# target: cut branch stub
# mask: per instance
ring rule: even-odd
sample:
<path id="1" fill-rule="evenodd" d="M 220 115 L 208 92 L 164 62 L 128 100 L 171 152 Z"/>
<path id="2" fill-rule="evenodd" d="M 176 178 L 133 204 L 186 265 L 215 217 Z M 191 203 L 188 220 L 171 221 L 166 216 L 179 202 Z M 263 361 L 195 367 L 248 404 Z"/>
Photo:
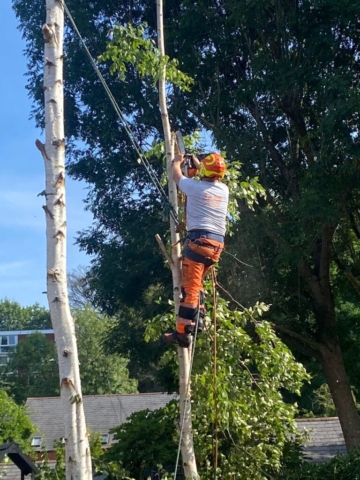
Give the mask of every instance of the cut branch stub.
<path id="1" fill-rule="evenodd" d="M 65 238 L 65 234 L 60 230 L 52 237 L 55 238 L 59 241 L 64 239 Z"/>
<path id="2" fill-rule="evenodd" d="M 54 219 L 54 216 L 53 215 L 46 205 L 43 205 L 42 207 L 46 214 L 47 215 L 49 215 L 51 219 Z"/>
<path id="3" fill-rule="evenodd" d="M 44 159 L 50 161 L 50 159 L 47 154 L 46 151 L 45 146 L 41 141 L 37 139 L 35 142 L 35 144 L 38 149 L 41 153 Z"/>
<path id="4" fill-rule="evenodd" d="M 61 382 L 61 386 L 63 386 L 67 388 L 71 388 L 75 390 L 76 390 L 73 381 L 68 377 L 64 377 L 66 378 L 62 378 Z"/>
<path id="5" fill-rule="evenodd" d="M 47 58 L 45 60 L 45 65 L 48 66 L 55 66 L 55 64 Z"/>
<path id="6" fill-rule="evenodd" d="M 44 41 L 47 43 L 49 43 L 55 40 L 56 39 L 54 30 L 51 24 L 44 24 L 42 28 L 43 38 L 44 36 Z"/>
<path id="7" fill-rule="evenodd" d="M 60 280 L 60 272 L 58 270 L 54 270 L 50 269 L 47 273 L 48 277 L 52 279 L 52 281 L 59 282 Z"/>
<path id="8" fill-rule="evenodd" d="M 64 147 L 65 145 L 65 139 L 63 138 L 61 139 L 54 140 L 52 141 L 52 145 L 53 145 L 58 148 L 59 147 Z"/>
<path id="9" fill-rule="evenodd" d="M 60 188 L 64 186 L 65 182 L 65 176 L 63 172 L 60 172 L 60 173 L 57 178 L 54 186 L 56 187 L 54 188 Z"/>
<path id="10" fill-rule="evenodd" d="M 54 205 L 60 205 L 58 206 L 64 207 L 65 205 L 65 203 L 63 199 L 63 195 L 61 194 L 58 199 L 54 202 Z"/>

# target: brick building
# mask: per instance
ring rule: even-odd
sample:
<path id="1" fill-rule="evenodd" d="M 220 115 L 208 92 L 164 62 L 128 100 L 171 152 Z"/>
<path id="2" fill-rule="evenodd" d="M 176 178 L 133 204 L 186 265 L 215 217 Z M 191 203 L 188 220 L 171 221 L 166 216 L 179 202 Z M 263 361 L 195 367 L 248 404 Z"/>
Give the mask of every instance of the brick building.
<path id="1" fill-rule="evenodd" d="M 22 330 L 4 331 L 0 331 L 0 365 L 6 365 L 8 358 L 9 352 L 13 351 L 16 347 L 18 343 L 25 339 L 28 336 L 34 333 L 40 333 L 44 334 L 46 338 L 50 340 L 55 341 L 54 334 L 54 330 L 49 329 L 47 330 Z"/>

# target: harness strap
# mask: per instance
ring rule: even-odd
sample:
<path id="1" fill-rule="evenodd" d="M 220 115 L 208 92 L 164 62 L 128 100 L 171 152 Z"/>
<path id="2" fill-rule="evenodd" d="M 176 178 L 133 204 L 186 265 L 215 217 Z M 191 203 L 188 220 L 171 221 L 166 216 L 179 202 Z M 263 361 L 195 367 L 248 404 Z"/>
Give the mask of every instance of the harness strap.
<path id="1" fill-rule="evenodd" d="M 191 240 L 202 239 L 206 239 L 213 240 L 217 241 L 221 243 L 224 243 L 224 238 L 222 235 L 209 232 L 205 230 L 192 230 L 190 231 L 189 231 L 186 237 L 187 238 Z"/>
<path id="2" fill-rule="evenodd" d="M 207 268 L 215 263 L 212 259 L 208 258 L 210 257 L 205 257 L 195 252 L 188 247 L 186 244 L 183 253 L 184 256 L 195 262 L 204 264 Z"/>

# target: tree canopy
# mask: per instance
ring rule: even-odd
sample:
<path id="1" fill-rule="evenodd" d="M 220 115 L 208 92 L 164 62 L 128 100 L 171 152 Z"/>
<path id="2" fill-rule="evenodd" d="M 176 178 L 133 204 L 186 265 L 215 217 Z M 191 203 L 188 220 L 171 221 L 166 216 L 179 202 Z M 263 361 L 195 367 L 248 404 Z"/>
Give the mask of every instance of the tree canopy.
<path id="1" fill-rule="evenodd" d="M 165 8 L 166 41 L 169 56 L 178 60 L 180 70 L 191 76 L 194 82 L 190 92 L 173 88 L 169 97 L 169 111 L 173 126 L 188 134 L 198 127 L 208 130 L 215 145 L 226 152 L 229 161 L 242 160 L 244 176 L 258 176 L 267 196 L 252 212 L 239 200 L 242 216 L 227 251 L 253 268 L 223 260 L 218 279 L 227 286 L 233 299 L 253 303 L 254 295 L 273 305 L 267 317 L 290 346 L 304 357 L 318 362 L 328 383 L 349 449 L 360 445 L 360 422 L 345 369 L 342 347 L 350 344 L 346 329 L 349 317 L 343 300 L 344 291 L 354 289 L 354 296 L 359 294 L 359 251 L 360 229 L 359 206 L 359 75 L 360 31 L 358 27 L 360 4 L 348 0 L 262 1 L 232 0 L 168 1 Z M 166 290 L 169 286 L 169 276 L 153 239 L 154 232 L 166 235 L 166 226 L 161 220 L 164 209 L 136 156 L 127 135 L 103 93 L 102 88 L 71 29 L 67 29 L 66 42 L 66 124 L 70 155 L 69 172 L 76 178 L 86 180 L 91 186 L 86 202 L 95 219 L 94 227 L 79 236 L 79 246 L 94 256 L 89 281 L 95 291 L 95 303 L 113 315 L 124 305 L 130 308 L 140 305 L 150 286 L 160 284 Z M 156 37 L 155 2 L 144 0 L 116 5 L 110 0 L 96 0 L 89 6 L 85 1 L 69 2 L 69 7 L 94 56 L 104 54 L 109 29 L 116 25 L 146 25 L 145 34 L 149 40 Z M 141 76 L 130 61 L 121 79 L 109 73 L 111 63 L 100 65 L 119 104 L 131 124 L 140 146 L 146 150 L 150 141 L 159 139 L 162 131 L 154 80 Z M 34 115 L 41 126 L 42 120 L 40 97 L 42 52 L 40 29 L 44 7 L 40 1 L 30 4 L 21 0 L 12 0 L 26 39 L 29 59 L 29 89 L 34 101 Z M 151 156 L 152 167 L 160 176 L 162 169 L 161 157 Z"/>
<path id="2" fill-rule="evenodd" d="M 51 329 L 51 322 L 48 310 L 36 303 L 31 306 L 22 306 L 17 302 L 8 300 L 7 298 L 0 300 L 0 330 L 4 331 L 15 330 L 30 330 Z"/>
<path id="3" fill-rule="evenodd" d="M 17 403 L 21 404 L 25 402 L 28 397 L 52 396 L 59 395 L 59 378 L 57 356 L 56 349 L 54 341 L 46 338 L 44 334 L 37 332 L 30 335 L 18 343 L 15 351 L 9 354 L 9 362 L 2 372 L 10 386 L 9 391 L 13 396 Z"/>

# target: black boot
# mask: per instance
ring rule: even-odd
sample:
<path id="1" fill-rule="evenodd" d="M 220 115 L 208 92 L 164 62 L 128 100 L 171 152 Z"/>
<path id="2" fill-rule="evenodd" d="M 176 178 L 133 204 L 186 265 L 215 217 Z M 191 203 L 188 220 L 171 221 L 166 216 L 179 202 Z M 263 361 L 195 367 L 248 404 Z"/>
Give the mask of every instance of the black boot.
<path id="1" fill-rule="evenodd" d="M 172 344 L 176 344 L 183 348 L 189 348 L 189 347 L 191 343 L 191 335 L 189 334 L 183 333 L 179 333 L 175 331 L 174 332 L 166 333 L 162 335 L 163 342 L 164 340 L 168 345 Z"/>

